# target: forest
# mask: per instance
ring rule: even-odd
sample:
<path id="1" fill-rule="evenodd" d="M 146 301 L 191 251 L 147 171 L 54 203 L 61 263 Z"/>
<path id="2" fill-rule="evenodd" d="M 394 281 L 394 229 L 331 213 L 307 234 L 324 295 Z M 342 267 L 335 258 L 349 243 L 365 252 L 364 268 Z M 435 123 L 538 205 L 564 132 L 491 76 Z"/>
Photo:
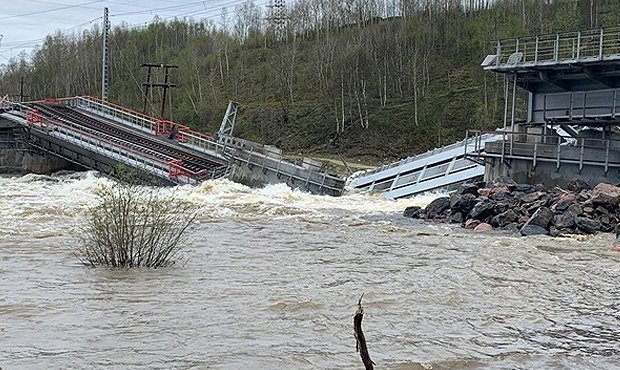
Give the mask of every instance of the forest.
<path id="1" fill-rule="evenodd" d="M 275 17 L 273 12 L 248 0 L 235 8 L 223 10 L 218 20 L 181 17 L 168 19 L 156 18 L 148 24 L 136 27 L 113 20 L 110 36 L 110 100 L 140 110 L 144 109 L 143 83 L 147 72 L 142 63 L 178 64 L 178 69 L 171 69 L 170 81 L 176 85 L 171 91 L 164 118 L 175 120 L 209 133 L 217 130 L 229 100 L 242 104 L 235 131 L 237 136 L 281 147 L 285 152 L 312 156 L 337 155 L 378 163 L 408 156 L 463 139 L 467 129 L 491 130 L 501 126 L 505 83 L 503 77 L 483 72 L 480 64 L 486 55 L 494 53 L 494 40 L 522 36 L 616 26 L 620 12 L 620 1 L 605 0 L 289 0 L 283 16 Z M 21 78 L 30 101 L 43 98 L 101 94 L 101 24 L 79 33 L 58 32 L 51 35 L 31 54 L 23 54 L 0 67 L 0 95 L 8 94 L 18 100 Z M 154 89 L 146 105 L 147 113 L 160 117 L 161 89 Z M 152 77 L 161 82 L 164 78 L 161 71 Z"/>

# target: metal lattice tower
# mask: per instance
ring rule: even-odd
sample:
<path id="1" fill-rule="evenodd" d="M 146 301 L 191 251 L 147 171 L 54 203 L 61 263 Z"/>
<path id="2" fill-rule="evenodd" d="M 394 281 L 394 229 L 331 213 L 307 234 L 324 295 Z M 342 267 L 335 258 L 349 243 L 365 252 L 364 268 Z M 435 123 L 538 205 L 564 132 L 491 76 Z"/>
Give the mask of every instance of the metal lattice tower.
<path id="1" fill-rule="evenodd" d="M 109 11 L 107 7 L 105 7 L 103 17 L 102 40 L 102 96 L 101 94 L 102 100 L 107 101 L 108 99 L 109 75 L 109 38 L 110 24 L 108 16 L 109 15 Z"/>
<path id="2" fill-rule="evenodd" d="M 288 19 L 286 9 L 286 4 L 285 0 L 270 0 L 268 7 L 269 9 L 269 15 L 268 19 L 271 27 L 272 27 L 274 34 L 276 40 L 282 40 L 286 38 L 286 24 Z"/>

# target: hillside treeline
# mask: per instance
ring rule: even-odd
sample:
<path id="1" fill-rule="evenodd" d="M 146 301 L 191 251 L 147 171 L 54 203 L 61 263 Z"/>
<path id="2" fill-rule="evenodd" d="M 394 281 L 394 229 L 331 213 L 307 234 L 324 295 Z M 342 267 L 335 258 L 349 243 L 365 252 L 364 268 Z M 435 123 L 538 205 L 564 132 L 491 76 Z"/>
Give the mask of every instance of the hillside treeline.
<path id="1" fill-rule="evenodd" d="M 219 19 L 156 19 L 146 26 L 136 27 L 113 23 L 110 40 L 111 59 L 110 100 L 141 110 L 143 106 L 142 86 L 146 73 L 141 63 L 165 63 L 179 65 L 171 73 L 171 82 L 176 84 L 165 116 L 208 132 L 216 131 L 229 99 L 242 103 L 236 135 L 281 147 L 293 153 L 334 153 L 384 160 L 405 156 L 462 139 L 467 128 L 492 129 L 501 125 L 504 83 L 502 77 L 483 72 L 479 65 L 486 55 L 494 52 L 492 40 L 517 36 L 611 26 L 617 22 L 620 6 L 618 1 L 565 0 L 299 0 L 287 6 L 287 20 L 279 22 L 264 8 L 249 1 L 234 9 L 225 10 Z M 48 36 L 41 46 L 31 54 L 15 58 L 0 68 L 0 94 L 19 94 L 19 81 L 22 76 L 29 99 L 83 95 L 100 95 L 101 71 L 101 25 L 78 34 L 57 33 Z M 147 112 L 156 116 L 160 114 L 161 89 L 154 89 L 154 95 L 147 105 Z M 152 78 L 162 83 L 163 75 L 161 71 Z"/>

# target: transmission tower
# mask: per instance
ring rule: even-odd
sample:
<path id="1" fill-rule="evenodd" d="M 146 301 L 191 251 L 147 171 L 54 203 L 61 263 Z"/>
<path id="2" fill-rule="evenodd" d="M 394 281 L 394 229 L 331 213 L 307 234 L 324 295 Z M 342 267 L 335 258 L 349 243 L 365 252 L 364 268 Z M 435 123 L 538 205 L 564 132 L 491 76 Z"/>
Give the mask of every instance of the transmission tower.
<path id="1" fill-rule="evenodd" d="M 102 41 L 102 81 L 101 85 L 102 89 L 102 100 L 107 101 L 108 99 L 109 73 L 109 40 L 110 22 L 108 17 L 109 11 L 107 7 L 104 8 L 103 18 Z"/>
<path id="2" fill-rule="evenodd" d="M 280 41 L 286 39 L 286 24 L 288 19 L 286 9 L 286 4 L 285 0 L 270 0 L 268 7 L 269 8 L 268 15 L 269 13 L 268 20 L 270 25 L 273 30 L 274 34 L 276 40 Z"/>

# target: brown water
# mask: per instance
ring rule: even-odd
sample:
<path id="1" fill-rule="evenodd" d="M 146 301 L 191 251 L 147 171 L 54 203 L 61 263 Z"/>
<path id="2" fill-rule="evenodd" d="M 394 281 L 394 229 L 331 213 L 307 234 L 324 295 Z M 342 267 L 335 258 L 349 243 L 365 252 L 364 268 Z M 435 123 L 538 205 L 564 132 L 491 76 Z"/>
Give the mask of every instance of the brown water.
<path id="1" fill-rule="evenodd" d="M 0 178 L 0 365 L 3 369 L 170 368 L 266 369 L 361 368 L 352 332 L 352 318 L 359 295 L 365 291 L 364 327 L 371 354 L 379 369 L 532 369 L 620 369 L 620 287 L 620 255 L 608 252 L 612 237 L 608 235 L 570 239 L 518 238 L 500 234 L 477 234 L 447 225 L 428 225 L 399 217 L 404 206 L 429 202 L 428 197 L 396 202 L 363 195 L 329 198 L 299 193 L 278 185 L 255 191 L 229 182 L 213 182 L 198 188 L 180 188 L 176 195 L 207 206 L 184 255 L 186 263 L 159 270 L 118 270 L 82 267 L 74 257 L 71 233 L 85 207 L 92 202 L 92 189 L 108 181 L 89 174 L 42 177 Z"/>

